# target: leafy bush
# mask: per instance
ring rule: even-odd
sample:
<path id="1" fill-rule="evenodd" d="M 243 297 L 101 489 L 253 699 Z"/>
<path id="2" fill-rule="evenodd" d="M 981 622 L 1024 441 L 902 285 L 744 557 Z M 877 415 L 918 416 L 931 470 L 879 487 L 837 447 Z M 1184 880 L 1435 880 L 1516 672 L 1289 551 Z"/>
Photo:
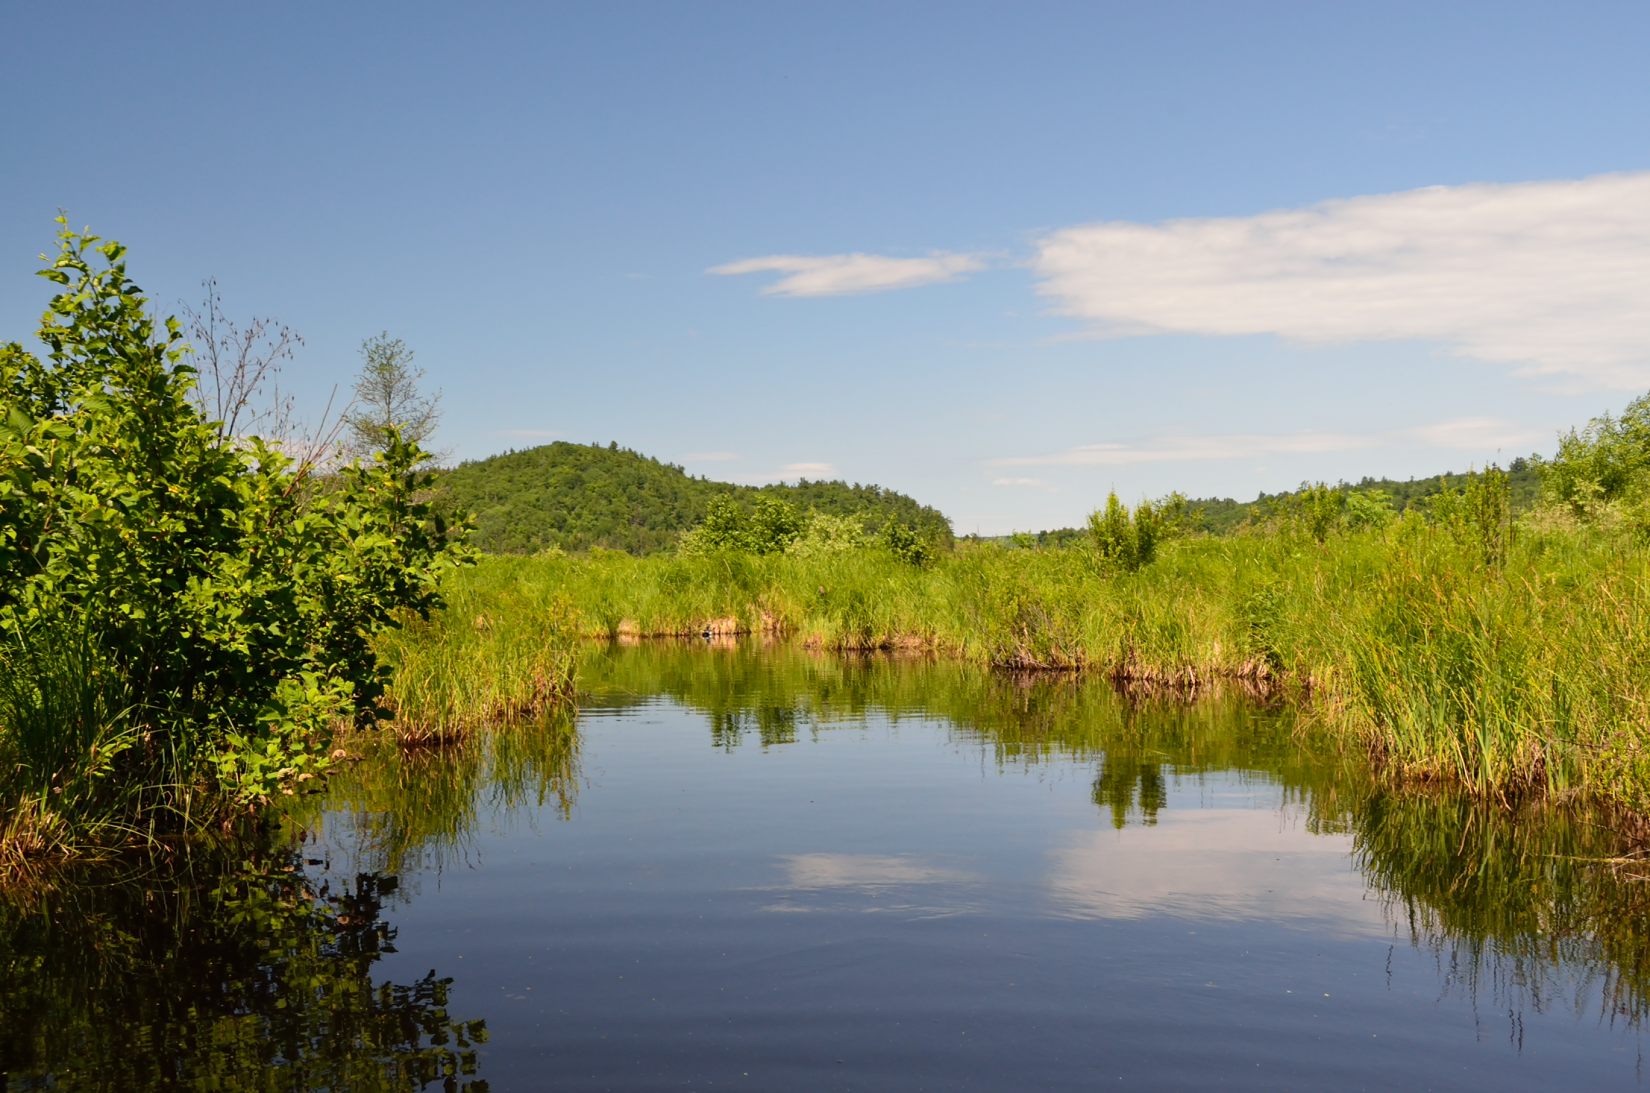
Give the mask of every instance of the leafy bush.
<path id="1" fill-rule="evenodd" d="M 1643 489 L 1650 474 L 1650 392 L 1631 401 L 1618 419 L 1605 414 L 1591 420 L 1585 430 L 1573 430 L 1561 437 L 1556 456 L 1538 463 L 1545 501 L 1567 507 L 1577 516 L 1587 517 L 1599 504 L 1617 501 Z"/>
<path id="2" fill-rule="evenodd" d="M 805 520 L 789 502 L 771 496 L 759 496 L 750 511 L 728 496 L 710 500 L 704 522 L 682 536 L 679 548 L 682 553 L 693 555 L 721 552 L 735 552 L 761 555 L 783 553 L 804 534 Z"/>
<path id="3" fill-rule="evenodd" d="M 0 348 L 0 660 L 8 670 L 35 664 L 53 629 L 89 636 L 125 707 L 120 715 L 142 743 L 94 758 L 101 776 L 127 784 L 173 787 L 158 804 L 183 812 L 203 784 L 223 791 L 218 800 L 250 803 L 293 787 L 324 769 L 328 728 L 341 713 L 372 721 L 386 680 L 369 642 L 404 610 L 424 615 L 439 604 L 438 571 L 461 555 L 443 523 L 420 497 L 428 479 L 413 470 L 425 454 L 391 430 L 372 465 L 351 467 L 324 483 L 258 438 L 223 437 L 190 400 L 195 378 L 175 318 L 158 325 L 145 314 L 146 299 L 126 274 L 124 247 L 70 230 L 60 217 L 59 252 L 42 274 L 62 287 L 41 321 L 44 361 L 13 343 Z M 29 669 L 41 682 L 0 708 L 8 720 L 31 703 L 56 709 L 43 690 L 51 676 Z M 0 792 L 9 798 L 53 773 L 29 767 L 7 771 Z M 65 726 L 84 741 L 103 738 L 107 725 Z M 6 747 L 20 739 L 18 724 L 0 724 Z"/>
<path id="4" fill-rule="evenodd" d="M 903 523 L 890 520 L 883 528 L 881 536 L 882 545 L 896 558 L 907 564 L 924 568 L 934 560 L 935 551 L 928 541 L 915 529 Z"/>
<path id="5" fill-rule="evenodd" d="M 1133 572 L 1148 565 L 1155 559 L 1159 543 L 1179 533 L 1187 517 L 1187 501 L 1177 492 L 1159 502 L 1141 501 L 1132 512 L 1111 491 L 1104 509 L 1091 513 L 1088 522 L 1089 539 L 1102 566 Z"/>

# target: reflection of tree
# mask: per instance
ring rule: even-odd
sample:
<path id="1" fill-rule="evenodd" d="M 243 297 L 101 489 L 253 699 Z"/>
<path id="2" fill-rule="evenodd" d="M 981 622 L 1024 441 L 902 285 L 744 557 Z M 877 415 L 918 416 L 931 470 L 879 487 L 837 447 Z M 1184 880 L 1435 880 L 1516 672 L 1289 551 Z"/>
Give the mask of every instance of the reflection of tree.
<path id="1" fill-rule="evenodd" d="M 336 892 L 313 886 L 293 849 L 252 856 L 244 844 L 228 854 L 197 857 L 168 874 L 132 883 L 78 887 L 48 894 L 28 905 L 0 904 L 0 975 L 8 986 L 0 1001 L 0 1072 L 28 1087 L 151 1090 L 273 1088 L 381 1091 L 486 1089 L 476 1077 L 476 1045 L 486 1040 L 484 1021 L 453 1020 L 446 1011 L 451 980 L 431 972 L 408 985 L 374 981 L 371 970 L 382 954 L 394 951 L 395 929 L 383 919 L 383 902 L 396 888 L 396 877 L 364 873 Z"/>
<path id="2" fill-rule="evenodd" d="M 745 735 L 754 729 L 761 746 L 766 747 L 797 742 L 798 711 L 789 707 L 764 706 L 751 710 L 710 710 L 712 745 L 724 750 L 731 750 L 743 741 Z"/>
<path id="3" fill-rule="evenodd" d="M 1140 822 L 1147 826 L 1155 826 L 1159 810 L 1167 805 L 1167 789 L 1161 760 L 1108 752 L 1103 758 L 1094 785 L 1093 794 L 1096 805 L 1111 811 L 1113 827 L 1123 829 L 1137 809 Z"/>

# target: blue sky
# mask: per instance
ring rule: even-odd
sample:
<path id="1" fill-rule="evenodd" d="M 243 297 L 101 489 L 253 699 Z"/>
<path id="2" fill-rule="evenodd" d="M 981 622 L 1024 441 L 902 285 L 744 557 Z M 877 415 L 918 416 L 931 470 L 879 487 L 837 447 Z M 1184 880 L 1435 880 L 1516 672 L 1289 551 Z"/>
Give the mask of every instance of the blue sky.
<path id="1" fill-rule="evenodd" d="M 904 489 L 985 534 L 1075 524 L 1113 488 L 1128 499 L 1168 492 L 1249 497 L 1308 479 L 1424 474 L 1553 447 L 1554 433 L 1650 389 L 1650 4 L 786 4 L 6 5 L 0 24 L 0 337 L 27 339 L 50 289 L 32 274 L 57 212 L 128 244 L 133 275 L 163 307 L 199 300 L 201 278 L 216 276 L 231 316 L 275 315 L 307 339 L 286 380 L 312 414 L 357 371 L 361 340 L 387 330 L 412 346 L 446 409 L 439 444 L 462 459 L 556 439 L 621 443 L 715 478 L 840 477 Z"/>

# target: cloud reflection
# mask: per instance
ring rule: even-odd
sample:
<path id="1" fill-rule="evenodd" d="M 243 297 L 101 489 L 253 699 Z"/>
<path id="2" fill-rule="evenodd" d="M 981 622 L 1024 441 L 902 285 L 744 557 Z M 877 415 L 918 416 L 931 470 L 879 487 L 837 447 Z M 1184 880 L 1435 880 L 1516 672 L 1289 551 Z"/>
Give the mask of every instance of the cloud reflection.
<path id="1" fill-rule="evenodd" d="M 786 855 L 784 859 L 789 879 L 788 887 L 801 890 L 886 887 L 946 883 L 965 883 L 977 878 L 964 871 L 926 864 L 913 857 L 830 853 Z"/>
<path id="2" fill-rule="evenodd" d="M 760 909 L 772 913 L 855 910 L 864 913 L 894 913 L 913 918 L 943 917 L 972 911 L 973 905 L 949 892 L 944 886 L 975 885 L 981 878 L 968 871 L 932 864 L 911 856 L 828 853 L 783 855 L 780 862 L 785 875 L 782 898 Z M 934 899 L 942 894 L 952 898 Z"/>
<path id="3" fill-rule="evenodd" d="M 1351 858 L 1351 837 L 1308 833 L 1300 810 L 1202 809 L 1165 812 L 1158 826 L 1084 832 L 1066 847 L 1053 851 L 1049 888 L 1056 914 L 1076 918 L 1137 920 L 1166 914 L 1181 918 L 1312 922 L 1315 929 L 1330 926 L 1355 936 L 1384 933 L 1388 926 L 1377 902 L 1365 899 L 1366 885 Z"/>

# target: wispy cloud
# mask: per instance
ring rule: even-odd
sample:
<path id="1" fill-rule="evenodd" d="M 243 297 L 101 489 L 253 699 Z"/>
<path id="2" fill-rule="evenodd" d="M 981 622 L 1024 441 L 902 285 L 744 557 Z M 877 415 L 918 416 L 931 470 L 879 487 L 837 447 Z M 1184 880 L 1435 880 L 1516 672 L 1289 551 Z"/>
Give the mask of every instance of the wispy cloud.
<path id="1" fill-rule="evenodd" d="M 1277 435 L 1235 434 L 1200 437 L 1171 436 L 1152 439 L 1138 444 L 1100 443 L 1080 445 L 1061 452 L 1044 455 L 1008 457 L 991 460 L 988 465 L 999 467 L 1059 466 L 1123 466 L 1143 463 L 1209 461 L 1256 457 L 1269 455 L 1337 452 L 1378 446 L 1374 437 L 1327 433 L 1299 433 Z"/>
<path id="2" fill-rule="evenodd" d="M 712 267 L 706 272 L 717 275 L 740 275 L 760 273 L 776 273 L 784 275 L 761 290 L 766 295 L 811 297 L 871 293 L 951 281 L 986 267 L 983 259 L 975 255 L 938 252 L 919 258 L 899 258 L 861 253 L 816 256 L 778 255 L 751 258 Z"/>
<path id="3" fill-rule="evenodd" d="M 853 888 L 872 888 L 926 884 L 950 884 L 967 882 L 977 879 L 965 871 L 930 864 L 914 857 L 840 853 L 805 853 L 783 856 L 790 887 L 800 889 Z"/>
<path id="4" fill-rule="evenodd" d="M 1155 224 L 1105 222 L 1062 229 L 1040 239 L 1031 266 L 1059 312 L 1088 321 L 1102 335 L 1181 333 L 1224 335 L 1270 334 L 1314 343 L 1413 338 L 1447 344 L 1464 357 L 1519 366 L 1526 374 L 1569 375 L 1600 385 L 1642 389 L 1650 376 L 1650 171 L 1568 181 L 1467 185 L 1352 198 L 1240 218 L 1188 219 Z"/>
<path id="5" fill-rule="evenodd" d="M 834 463 L 819 461 L 817 462 L 795 462 L 786 464 L 776 470 L 767 472 L 734 476 L 732 481 L 754 484 L 760 484 L 784 481 L 802 478 L 813 479 L 829 479 L 838 476 Z"/>
<path id="6" fill-rule="evenodd" d="M 1002 487 L 1028 489 L 1044 492 L 1057 492 L 1056 487 L 1039 478 L 1031 477 L 1022 477 L 1007 476 L 992 478 L 991 485 Z"/>
<path id="7" fill-rule="evenodd" d="M 1535 429 L 1514 425 L 1494 419 L 1481 417 L 1461 419 L 1414 427 L 1392 435 L 1397 442 L 1410 442 L 1440 448 L 1470 451 L 1528 451 L 1534 446 L 1553 443 L 1556 431 Z"/>
<path id="8" fill-rule="evenodd" d="M 800 462 L 787 464 L 782 468 L 785 476 L 820 477 L 830 476 L 836 474 L 834 465 L 828 462 Z"/>
<path id="9" fill-rule="evenodd" d="M 1097 443 L 1081 445 L 1052 454 L 998 458 L 987 462 L 990 467 L 1077 466 L 1124 466 L 1148 463 L 1214 461 L 1284 455 L 1333 453 L 1405 445 L 1484 453 L 1527 450 L 1551 438 L 1549 433 L 1487 418 L 1467 418 L 1390 431 L 1364 433 L 1306 432 L 1279 434 L 1232 434 L 1201 436 L 1163 436 L 1135 443 Z M 997 484 L 1038 481 L 1034 479 L 996 479 Z"/>

